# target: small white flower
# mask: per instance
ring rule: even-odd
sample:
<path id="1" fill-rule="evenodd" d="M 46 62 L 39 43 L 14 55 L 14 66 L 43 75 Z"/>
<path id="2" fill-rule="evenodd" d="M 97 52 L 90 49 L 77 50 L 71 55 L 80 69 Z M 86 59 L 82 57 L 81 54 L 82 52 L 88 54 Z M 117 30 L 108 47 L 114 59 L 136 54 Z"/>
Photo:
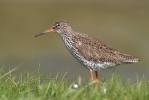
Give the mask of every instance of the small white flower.
<path id="1" fill-rule="evenodd" d="M 78 84 L 74 84 L 73 87 L 73 88 L 77 89 L 79 87 Z"/>

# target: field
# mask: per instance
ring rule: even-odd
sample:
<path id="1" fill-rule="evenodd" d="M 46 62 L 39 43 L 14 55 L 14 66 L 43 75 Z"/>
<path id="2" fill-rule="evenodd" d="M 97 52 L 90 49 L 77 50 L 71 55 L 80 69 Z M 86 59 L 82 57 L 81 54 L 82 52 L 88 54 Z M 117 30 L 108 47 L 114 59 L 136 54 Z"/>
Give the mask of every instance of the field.
<path id="1" fill-rule="evenodd" d="M 1 27 L 0 37 L 0 100 L 149 100 L 149 52 L 149 0 L 77 0 L 73 1 L 67 0 L 35 0 L 12 0 L 0 0 L 0 29 Z M 116 68 L 114 74 L 111 69 L 99 73 L 103 76 L 99 82 L 99 86 L 97 88 L 93 87 L 94 82 L 90 82 L 88 70 L 87 70 L 73 58 L 64 45 L 60 36 L 54 32 L 37 38 L 33 37 L 37 34 L 44 31 L 52 26 L 56 20 L 60 20 L 61 19 L 67 20 L 71 24 L 75 31 L 87 34 L 100 40 L 119 51 L 136 56 L 141 57 L 141 62 L 134 64 L 123 65 Z M 74 84 L 78 84 L 78 88 L 73 88 Z M 103 84 L 103 77 L 107 78 Z M 20 67 L 15 67 L 20 64 L 24 64 Z M 36 67 L 41 67 L 40 70 Z"/>
<path id="2" fill-rule="evenodd" d="M 54 79 L 49 76 L 45 77 L 47 78 L 42 78 L 42 73 L 37 73 L 39 74 L 33 75 L 33 73 L 26 72 L 25 74 L 18 76 L 14 76 L 13 77 L 12 72 L 18 69 L 16 66 L 15 68 L 9 71 L 10 72 L 5 72 L 3 68 L 0 69 L 0 100 L 52 100 L 102 100 L 148 100 L 149 96 L 149 81 L 144 79 L 141 80 L 136 83 L 132 83 L 130 79 L 122 80 L 118 77 L 118 75 L 113 74 L 112 78 L 107 80 L 103 83 L 102 81 L 98 82 L 100 84 L 97 88 L 92 85 L 96 82 L 89 82 L 89 80 L 85 80 L 79 77 L 71 81 L 65 77 L 66 73 L 65 74 L 57 73 L 57 75 Z M 78 88 L 74 88 L 73 86 L 76 81 L 79 87 Z"/>

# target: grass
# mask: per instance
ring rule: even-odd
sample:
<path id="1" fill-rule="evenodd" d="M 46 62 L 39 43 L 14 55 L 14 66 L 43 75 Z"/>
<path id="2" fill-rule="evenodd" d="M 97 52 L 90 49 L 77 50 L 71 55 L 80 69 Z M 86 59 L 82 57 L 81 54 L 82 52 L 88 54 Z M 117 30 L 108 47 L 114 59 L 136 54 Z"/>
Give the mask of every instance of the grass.
<path id="1" fill-rule="evenodd" d="M 138 83 L 132 83 L 130 79 L 122 80 L 119 79 L 117 75 L 113 75 L 110 79 L 106 80 L 105 83 L 101 82 L 99 82 L 99 86 L 96 88 L 91 85 L 94 83 L 90 83 L 89 81 L 82 82 L 83 79 L 79 77 L 75 80 L 69 81 L 65 76 L 65 74 L 61 75 L 63 74 L 58 73 L 56 77 L 52 78 L 47 76 L 46 78 L 42 78 L 42 74 L 38 73 L 37 75 L 33 75 L 33 73 L 26 72 L 24 75 L 17 76 L 13 76 L 10 74 L 18 68 L 13 69 L 8 72 L 4 72 L 3 68 L 1 68 L 0 71 L 0 100 L 52 100 L 102 100 L 148 100 L 149 98 L 149 80 L 141 79 L 143 80 L 136 82 Z M 75 89 L 73 88 L 73 84 L 77 81 L 79 88 Z M 105 91 L 106 88 L 106 93 Z"/>

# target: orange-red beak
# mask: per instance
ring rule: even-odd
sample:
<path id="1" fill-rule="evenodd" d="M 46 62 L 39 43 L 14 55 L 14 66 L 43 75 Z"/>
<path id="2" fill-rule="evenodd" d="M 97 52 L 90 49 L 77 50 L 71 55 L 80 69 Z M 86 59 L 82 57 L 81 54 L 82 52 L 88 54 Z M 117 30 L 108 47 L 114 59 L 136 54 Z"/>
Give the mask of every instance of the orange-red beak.
<path id="1" fill-rule="evenodd" d="M 51 28 L 43 32 L 36 35 L 34 36 L 36 37 L 49 33 L 54 31 L 55 30 Z"/>

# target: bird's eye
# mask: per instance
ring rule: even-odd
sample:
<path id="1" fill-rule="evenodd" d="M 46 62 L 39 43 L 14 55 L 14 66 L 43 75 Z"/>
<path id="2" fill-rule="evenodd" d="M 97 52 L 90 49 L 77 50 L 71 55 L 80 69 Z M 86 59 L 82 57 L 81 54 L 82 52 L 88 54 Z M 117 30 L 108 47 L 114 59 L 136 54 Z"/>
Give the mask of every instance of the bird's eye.
<path id="1" fill-rule="evenodd" d="M 60 26 L 60 24 L 55 25 L 58 26 Z"/>

